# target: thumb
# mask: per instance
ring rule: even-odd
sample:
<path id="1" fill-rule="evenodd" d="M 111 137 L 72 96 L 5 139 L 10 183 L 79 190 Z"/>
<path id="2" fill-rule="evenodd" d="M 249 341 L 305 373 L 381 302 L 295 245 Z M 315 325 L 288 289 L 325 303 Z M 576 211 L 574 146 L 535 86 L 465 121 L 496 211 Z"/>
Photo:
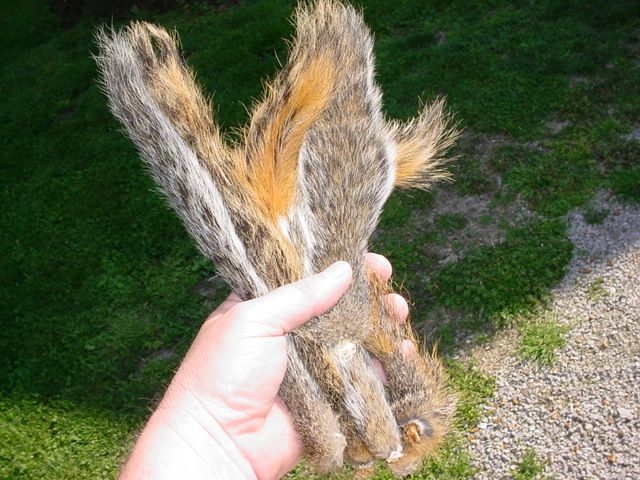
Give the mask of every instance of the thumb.
<path id="1" fill-rule="evenodd" d="M 350 286 L 352 275 L 351 266 L 346 262 L 340 261 L 333 264 L 324 271 L 299 281 L 279 288 L 264 296 L 239 304 L 242 311 L 242 317 L 261 325 L 268 335 L 280 335 L 290 332 L 305 322 L 325 312 L 335 305 Z"/>

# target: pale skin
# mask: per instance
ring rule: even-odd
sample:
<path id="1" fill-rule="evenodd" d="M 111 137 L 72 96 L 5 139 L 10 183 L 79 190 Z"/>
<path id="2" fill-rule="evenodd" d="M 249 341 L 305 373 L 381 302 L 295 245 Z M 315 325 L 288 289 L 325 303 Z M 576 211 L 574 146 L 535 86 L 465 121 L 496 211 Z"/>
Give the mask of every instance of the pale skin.
<path id="1" fill-rule="evenodd" d="M 286 408 L 277 395 L 286 369 L 286 334 L 305 322 L 331 308 L 347 290 L 351 282 L 351 267 L 345 262 L 336 262 L 325 271 L 295 283 L 280 288 L 262 297 L 244 302 L 232 293 L 205 321 L 159 405 L 142 431 L 119 476 L 120 480 L 209 479 L 249 479 L 270 480 L 280 478 L 295 466 L 303 455 L 303 448 Z M 364 259 L 384 282 L 390 278 L 393 269 L 387 259 L 369 252 Z M 390 294 L 386 299 L 393 307 L 398 321 L 404 321 L 409 313 L 406 301 L 398 294 Z M 408 344 L 406 354 L 411 354 L 412 345 Z"/>

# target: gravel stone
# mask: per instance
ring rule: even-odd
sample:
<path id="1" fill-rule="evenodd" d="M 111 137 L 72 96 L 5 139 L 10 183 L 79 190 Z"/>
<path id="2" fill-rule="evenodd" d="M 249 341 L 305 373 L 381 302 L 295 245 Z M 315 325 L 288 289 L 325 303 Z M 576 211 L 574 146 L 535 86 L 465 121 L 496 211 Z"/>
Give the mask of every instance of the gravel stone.
<path id="1" fill-rule="evenodd" d="M 474 478 L 481 480 L 508 479 L 528 448 L 533 448 L 546 464 L 545 474 L 559 479 L 640 479 L 640 323 L 640 207 L 621 203 L 606 192 L 599 192 L 591 206 L 611 212 L 599 226 L 585 223 L 581 208 L 567 214 L 571 239 L 575 246 L 574 255 L 564 279 L 554 291 L 550 309 L 561 324 L 569 326 L 566 346 L 559 350 L 555 365 L 546 368 L 516 357 L 517 334 L 506 332 L 472 353 L 486 371 L 497 378 L 495 396 L 491 399 L 469 446 L 477 472 Z"/>

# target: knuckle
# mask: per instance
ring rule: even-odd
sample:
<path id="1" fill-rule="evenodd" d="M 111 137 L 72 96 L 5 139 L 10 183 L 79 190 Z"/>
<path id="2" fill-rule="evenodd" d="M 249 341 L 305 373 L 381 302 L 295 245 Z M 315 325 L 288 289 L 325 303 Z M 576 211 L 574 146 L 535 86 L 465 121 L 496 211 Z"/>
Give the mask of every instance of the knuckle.
<path id="1" fill-rule="evenodd" d="M 237 304 L 230 308 L 228 312 L 231 318 L 238 319 L 248 319 L 252 318 L 255 314 L 257 309 L 255 305 L 253 299 L 252 301 L 242 302 Z"/>

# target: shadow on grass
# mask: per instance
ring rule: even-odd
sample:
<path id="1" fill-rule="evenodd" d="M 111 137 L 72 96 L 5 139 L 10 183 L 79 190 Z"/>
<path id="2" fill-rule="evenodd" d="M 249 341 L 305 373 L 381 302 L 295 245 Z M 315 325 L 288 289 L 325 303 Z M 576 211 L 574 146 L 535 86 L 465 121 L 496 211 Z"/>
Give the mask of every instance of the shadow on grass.
<path id="1" fill-rule="evenodd" d="M 565 223 L 559 220 L 541 220 L 521 228 L 513 228 L 508 231 L 504 242 L 494 247 L 481 247 L 461 260 L 436 272 L 427 288 L 431 295 L 433 305 L 438 305 L 466 312 L 457 324 L 442 324 L 435 326 L 434 337 L 439 338 L 443 348 L 449 349 L 455 345 L 455 332 L 461 328 L 477 332 L 483 329 L 487 333 L 493 333 L 495 329 L 508 324 L 509 319 L 516 315 L 527 312 L 548 298 L 549 290 L 560 281 L 571 258 L 573 246 L 567 237 Z"/>

